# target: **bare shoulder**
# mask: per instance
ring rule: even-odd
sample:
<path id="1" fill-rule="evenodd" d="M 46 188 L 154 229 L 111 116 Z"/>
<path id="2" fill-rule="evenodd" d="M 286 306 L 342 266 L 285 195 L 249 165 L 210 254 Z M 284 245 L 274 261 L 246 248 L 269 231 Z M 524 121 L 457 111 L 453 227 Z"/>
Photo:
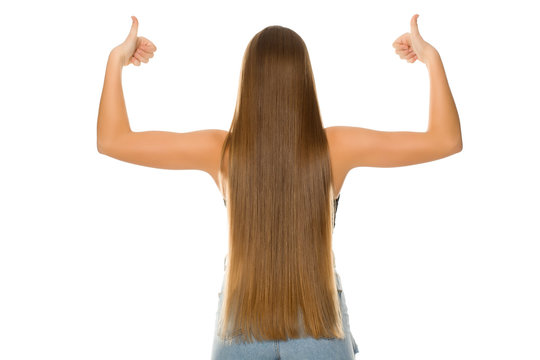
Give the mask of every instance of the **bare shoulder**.
<path id="1" fill-rule="evenodd" d="M 349 171 L 357 167 L 394 167 L 411 165 L 440 159 L 461 151 L 459 144 L 454 140 L 443 134 L 428 132 L 398 131 L 381 131 L 367 128 L 348 126 L 332 126 L 324 129 L 327 136 L 334 188 L 334 196 L 338 196 Z M 223 130 L 215 130 L 213 149 L 215 149 L 210 173 L 220 188 L 219 171 L 221 149 L 228 132 Z M 228 172 L 225 167 L 224 172 Z"/>

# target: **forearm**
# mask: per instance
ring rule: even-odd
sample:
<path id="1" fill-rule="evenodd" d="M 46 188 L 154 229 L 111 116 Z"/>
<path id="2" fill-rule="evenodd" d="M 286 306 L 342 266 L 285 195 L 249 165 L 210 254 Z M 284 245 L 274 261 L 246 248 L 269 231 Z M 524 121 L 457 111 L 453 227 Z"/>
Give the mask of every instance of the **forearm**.
<path id="1" fill-rule="evenodd" d="M 131 131 L 129 124 L 122 87 L 122 71 L 123 67 L 121 58 L 112 50 L 109 56 L 106 68 L 105 79 L 98 112 L 97 131 L 97 145 L 99 150 L 108 144 L 117 136 Z"/>
<path id="2" fill-rule="evenodd" d="M 438 52 L 434 50 L 433 54 L 426 63 L 428 69 L 430 82 L 429 126 L 427 131 L 434 134 L 443 141 L 448 141 L 450 146 L 454 146 L 457 150 L 461 150 L 462 145 L 460 121 L 456 106 L 449 86 L 442 61 Z"/>

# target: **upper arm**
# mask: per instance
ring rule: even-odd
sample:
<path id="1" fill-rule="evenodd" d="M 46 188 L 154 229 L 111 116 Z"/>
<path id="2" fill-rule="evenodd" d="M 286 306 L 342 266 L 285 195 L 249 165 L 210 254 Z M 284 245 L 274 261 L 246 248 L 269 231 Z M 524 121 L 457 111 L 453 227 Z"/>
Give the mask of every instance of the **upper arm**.
<path id="1" fill-rule="evenodd" d="M 208 129 L 182 133 L 159 131 L 130 132 L 116 138 L 100 148 L 99 152 L 120 160 L 144 166 L 166 169 L 193 169 L 205 171 L 214 176 L 218 169 L 220 152 L 226 131 L 215 129 Z"/>
<path id="2" fill-rule="evenodd" d="M 390 131 L 381 131 L 365 128 L 346 126 L 329 127 L 327 133 L 334 145 L 334 156 L 341 163 L 341 167 L 347 171 L 353 168 L 362 166 L 369 167 L 395 167 L 427 162 L 446 157 L 460 150 L 455 143 L 444 137 L 430 132 Z"/>

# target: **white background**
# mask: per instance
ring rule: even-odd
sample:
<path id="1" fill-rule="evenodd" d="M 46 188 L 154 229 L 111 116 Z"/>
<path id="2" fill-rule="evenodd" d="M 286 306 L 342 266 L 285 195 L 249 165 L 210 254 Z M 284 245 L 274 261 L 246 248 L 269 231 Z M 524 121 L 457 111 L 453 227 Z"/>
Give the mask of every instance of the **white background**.
<path id="1" fill-rule="evenodd" d="M 210 359 L 215 316 L 227 245 L 226 209 L 212 177 L 201 171 L 162 170 L 124 163 L 96 152 L 96 122 L 108 53 L 129 34 L 132 14 L 139 18 L 139 35 L 154 41 L 158 50 L 148 64 L 123 68 L 123 86 L 130 123 L 133 131 L 158 130 L 185 132 L 208 128 L 229 129 L 235 105 L 242 55 L 250 39 L 269 24 L 292 28 L 304 39 L 310 53 L 324 126 L 345 125 L 392 131 L 423 131 L 428 128 L 429 80 L 425 64 L 401 61 L 391 44 L 399 35 L 410 31 L 410 18 L 417 12 L 420 34 L 440 52 L 461 120 L 464 151 L 442 160 L 397 168 L 356 168 L 349 173 L 341 193 L 334 234 L 334 250 L 349 309 L 351 329 L 360 349 L 357 359 L 513 359 L 540 359 L 540 252 L 538 170 L 539 109 L 538 18 L 531 1 L 375 2 L 257 1 L 147 1 L 87 2 L 5 2 L 0 13 L 1 54 L 0 61 L 0 146 L 2 162 L 0 248 L 0 359 Z"/>

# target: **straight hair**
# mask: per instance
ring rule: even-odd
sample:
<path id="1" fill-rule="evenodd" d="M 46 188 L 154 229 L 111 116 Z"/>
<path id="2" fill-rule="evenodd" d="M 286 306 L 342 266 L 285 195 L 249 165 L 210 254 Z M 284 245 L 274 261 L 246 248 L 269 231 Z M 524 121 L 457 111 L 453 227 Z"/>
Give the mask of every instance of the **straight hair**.
<path id="1" fill-rule="evenodd" d="M 220 175 L 227 206 L 229 242 L 221 316 L 218 323 L 218 333 L 223 340 L 246 342 L 270 340 L 283 340 L 307 337 L 332 339 L 345 337 L 335 279 L 332 248 L 332 216 L 334 209 L 334 195 L 327 137 L 322 123 L 311 65 L 306 45 L 300 36 L 291 29 L 277 25 L 267 27 L 255 35 L 249 43 L 244 54 L 235 111 L 230 129 L 222 148 L 220 167 Z M 226 160 L 228 165 L 226 174 L 223 165 Z"/>

